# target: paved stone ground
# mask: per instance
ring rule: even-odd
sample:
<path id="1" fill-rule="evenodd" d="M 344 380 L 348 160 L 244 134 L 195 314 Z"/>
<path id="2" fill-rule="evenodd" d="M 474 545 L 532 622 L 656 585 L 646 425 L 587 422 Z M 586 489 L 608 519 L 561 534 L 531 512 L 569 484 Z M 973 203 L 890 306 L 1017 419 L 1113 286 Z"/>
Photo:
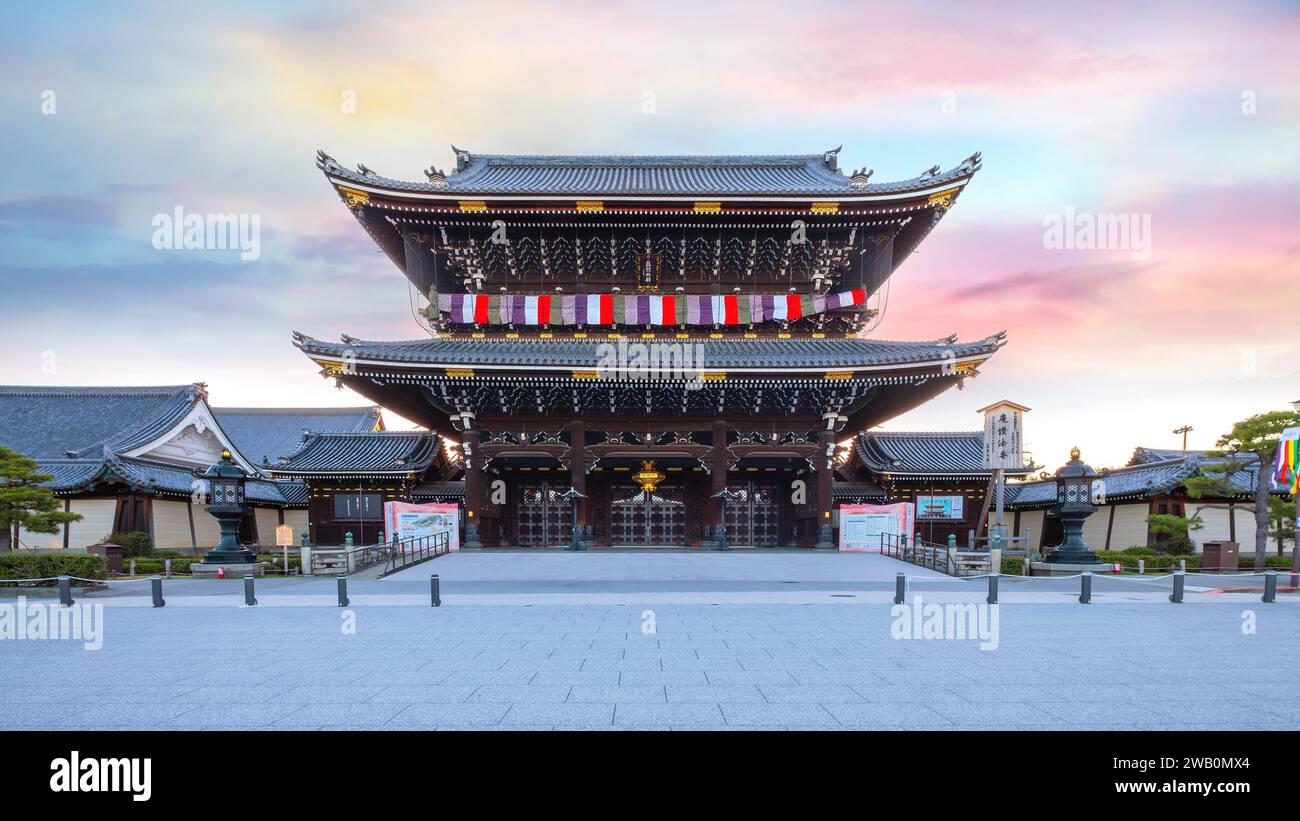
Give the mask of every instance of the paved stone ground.
<path id="1" fill-rule="evenodd" d="M 333 607 L 186 607 L 174 598 L 165 609 L 106 606 L 104 648 L 89 652 L 73 641 L 0 640 L 0 728 L 68 728 L 701 729 L 815 728 L 819 729 L 1300 728 L 1300 708 L 1290 696 L 1300 671 L 1300 611 L 1293 604 L 1219 603 L 1179 606 L 1117 601 L 1104 605 L 1002 604 L 999 648 L 982 652 L 975 641 L 894 640 L 888 604 L 655 604 L 655 634 L 642 633 L 643 608 L 635 605 L 503 605 L 354 607 L 356 635 L 340 630 L 347 612 Z M 1255 635 L 1241 631 L 1246 608 L 1258 618 Z"/>

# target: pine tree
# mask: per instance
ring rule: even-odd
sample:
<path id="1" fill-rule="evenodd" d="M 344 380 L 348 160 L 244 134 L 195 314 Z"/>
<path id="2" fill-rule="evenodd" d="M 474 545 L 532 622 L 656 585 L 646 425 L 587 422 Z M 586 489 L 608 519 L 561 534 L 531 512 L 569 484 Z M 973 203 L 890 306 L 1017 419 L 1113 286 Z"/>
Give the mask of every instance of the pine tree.
<path id="1" fill-rule="evenodd" d="M 41 484 L 53 478 L 49 475 L 38 473 L 36 461 L 4 446 L 0 446 L 0 524 L 8 538 L 7 550 L 19 546 L 21 530 L 39 533 L 58 533 L 59 525 L 81 520 L 82 515 L 61 511 L 62 505 L 51 490 Z"/>

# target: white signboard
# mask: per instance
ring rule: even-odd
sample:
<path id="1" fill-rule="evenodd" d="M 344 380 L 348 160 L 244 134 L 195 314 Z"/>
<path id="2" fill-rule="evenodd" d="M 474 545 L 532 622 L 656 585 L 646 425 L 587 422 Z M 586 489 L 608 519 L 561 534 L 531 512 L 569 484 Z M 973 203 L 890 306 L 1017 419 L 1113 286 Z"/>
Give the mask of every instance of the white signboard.
<path id="1" fill-rule="evenodd" d="M 1023 413 L 1030 409 L 1010 402 L 1004 401 L 981 409 L 985 416 L 982 465 L 986 469 L 992 470 L 1003 469 L 1013 470 L 1023 468 Z"/>
<path id="2" fill-rule="evenodd" d="M 276 546 L 287 547 L 293 546 L 294 542 L 294 536 L 292 527 L 286 524 L 281 524 L 275 528 L 275 532 Z"/>
<path id="3" fill-rule="evenodd" d="M 960 495 L 951 495 L 939 496 L 921 495 L 916 498 L 916 516 L 918 520 L 954 520 L 959 521 L 964 518 L 964 497 Z"/>
<path id="4" fill-rule="evenodd" d="M 840 537 L 839 550 L 844 551 L 880 551 L 882 533 L 896 536 L 907 535 L 910 539 L 914 530 L 912 513 L 913 509 L 911 503 L 900 503 L 891 505 L 844 504 L 840 508 Z"/>

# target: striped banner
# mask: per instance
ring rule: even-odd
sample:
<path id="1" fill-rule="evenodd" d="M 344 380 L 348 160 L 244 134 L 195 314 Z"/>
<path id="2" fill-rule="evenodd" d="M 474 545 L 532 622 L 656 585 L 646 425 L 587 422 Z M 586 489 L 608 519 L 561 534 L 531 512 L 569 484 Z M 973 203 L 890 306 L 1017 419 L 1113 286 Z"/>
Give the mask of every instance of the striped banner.
<path id="1" fill-rule="evenodd" d="M 539 295 L 437 294 L 437 310 L 457 324 L 572 325 L 639 325 L 662 326 L 689 325 L 746 325 L 778 320 L 789 321 L 867 302 L 868 295 L 864 288 L 824 295 L 800 294 L 743 294 L 713 295 L 691 294 L 629 294 Z"/>

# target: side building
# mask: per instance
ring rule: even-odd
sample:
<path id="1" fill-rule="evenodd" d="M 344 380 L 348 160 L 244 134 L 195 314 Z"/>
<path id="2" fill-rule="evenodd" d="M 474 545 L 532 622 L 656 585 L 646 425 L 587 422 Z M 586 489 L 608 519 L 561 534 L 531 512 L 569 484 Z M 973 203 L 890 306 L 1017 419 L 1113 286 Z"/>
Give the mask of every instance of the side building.
<path id="1" fill-rule="evenodd" d="M 1255 539 L 1254 496 L 1259 466 L 1257 457 L 1246 453 L 1238 457 L 1243 466 L 1225 475 L 1232 492 L 1224 496 L 1191 498 L 1184 483 L 1191 477 L 1211 475 L 1227 458 L 1210 453 L 1138 447 L 1126 466 L 1100 471 L 1096 512 L 1085 521 L 1083 539 L 1095 551 L 1117 551 L 1134 546 L 1159 547 L 1161 536 L 1152 532 L 1146 517 L 1159 514 L 1202 518 L 1203 528 L 1189 533 L 1198 553 L 1206 541 L 1237 541 L 1244 552 L 1253 552 Z M 1061 524 L 1052 511 L 1056 504 L 1055 482 L 1048 480 L 1036 480 L 1008 486 L 1015 535 L 1028 528 L 1038 535 L 1034 540 L 1036 550 L 1061 543 L 1063 536 Z"/>
<path id="2" fill-rule="evenodd" d="M 0 444 L 36 460 L 40 471 L 53 477 L 47 484 L 62 501 L 64 509 L 84 517 L 52 534 L 22 532 L 19 548 L 35 549 L 80 548 L 97 542 L 113 533 L 147 532 L 156 548 L 197 549 L 215 545 L 220 536 L 216 520 L 204 510 L 202 483 L 192 473 L 217 461 L 223 448 L 230 450 L 236 462 L 252 476 L 246 491 L 251 511 L 239 528 L 242 543 L 274 545 L 274 527 L 287 523 L 297 532 L 308 530 L 308 490 L 302 482 L 270 479 L 249 453 L 275 457 L 297 449 L 308 426 L 352 430 L 382 428 L 378 408 L 318 409 L 211 408 L 204 383 L 156 387 L 78 387 L 0 386 Z"/>

